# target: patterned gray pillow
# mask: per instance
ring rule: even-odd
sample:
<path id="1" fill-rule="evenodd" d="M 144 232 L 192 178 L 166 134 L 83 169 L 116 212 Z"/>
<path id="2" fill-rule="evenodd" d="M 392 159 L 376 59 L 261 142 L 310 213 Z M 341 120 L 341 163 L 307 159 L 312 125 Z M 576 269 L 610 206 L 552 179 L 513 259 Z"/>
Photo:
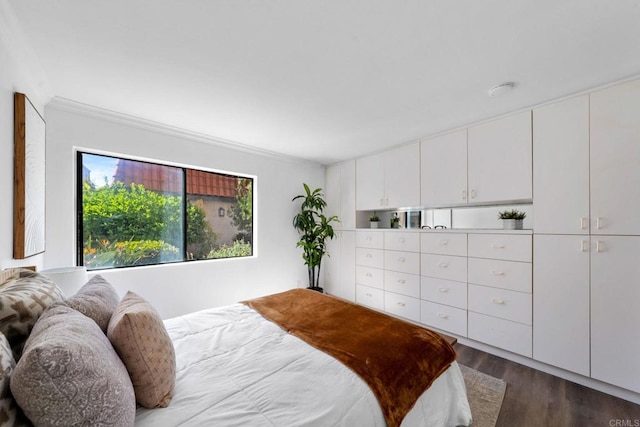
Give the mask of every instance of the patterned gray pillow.
<path id="1" fill-rule="evenodd" d="M 5 335 L 11 346 L 15 360 L 19 360 L 25 342 L 38 318 L 47 307 L 55 302 L 63 299 L 63 293 L 54 282 L 44 276 L 29 270 L 20 270 L 17 275 L 0 285 L 0 332 Z"/>
<path id="2" fill-rule="evenodd" d="M 89 280 L 74 296 L 65 300 L 66 305 L 76 310 L 95 321 L 105 334 L 113 312 L 119 303 L 120 299 L 116 291 L 111 284 L 100 275 L 96 275 Z"/>
<path id="3" fill-rule="evenodd" d="M 11 390 L 16 401 L 34 425 L 43 426 L 75 425 L 94 426 L 133 426 L 136 408 L 134 390 L 126 369 L 107 338 L 93 320 L 62 304 L 56 304 L 45 311 L 38 321 L 25 345 L 23 356 L 17 364 L 11 379 Z"/>
<path id="4" fill-rule="evenodd" d="M 8 341 L 4 335 L 0 333 L 0 426 L 25 426 L 30 425 L 17 405 L 10 390 L 10 379 L 16 364 Z"/>

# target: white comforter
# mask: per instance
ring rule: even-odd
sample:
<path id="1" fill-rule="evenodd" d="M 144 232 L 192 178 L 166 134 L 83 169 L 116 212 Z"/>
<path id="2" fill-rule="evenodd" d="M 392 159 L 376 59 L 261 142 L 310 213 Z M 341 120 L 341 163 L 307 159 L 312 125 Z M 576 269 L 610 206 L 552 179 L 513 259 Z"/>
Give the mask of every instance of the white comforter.
<path id="1" fill-rule="evenodd" d="M 168 320 L 164 322 L 175 345 L 177 361 L 177 376 L 174 396 L 168 408 L 150 410 L 139 407 L 136 418 L 136 426 L 284 426 L 386 426 L 376 399 L 367 386 L 356 374 L 336 360 L 286 332 L 242 303 L 226 307 L 206 310 Z M 403 422 L 402 426 L 446 426 L 469 425 L 471 418 L 463 377 L 458 366 L 455 362 L 422 396 Z"/>

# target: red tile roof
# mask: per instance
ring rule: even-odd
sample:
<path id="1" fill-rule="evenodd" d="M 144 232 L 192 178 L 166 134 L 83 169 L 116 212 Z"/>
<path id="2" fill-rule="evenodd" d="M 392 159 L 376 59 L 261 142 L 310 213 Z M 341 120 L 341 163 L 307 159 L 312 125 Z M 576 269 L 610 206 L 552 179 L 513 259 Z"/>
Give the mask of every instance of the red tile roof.
<path id="1" fill-rule="evenodd" d="M 117 164 L 114 179 L 127 185 L 134 183 L 143 185 L 147 189 L 158 192 L 181 193 L 183 188 L 183 174 L 181 168 L 154 164 L 130 160 L 120 159 Z M 238 181 L 237 177 L 189 169 L 186 168 L 187 194 L 200 195 L 204 196 L 235 197 L 235 191 Z"/>

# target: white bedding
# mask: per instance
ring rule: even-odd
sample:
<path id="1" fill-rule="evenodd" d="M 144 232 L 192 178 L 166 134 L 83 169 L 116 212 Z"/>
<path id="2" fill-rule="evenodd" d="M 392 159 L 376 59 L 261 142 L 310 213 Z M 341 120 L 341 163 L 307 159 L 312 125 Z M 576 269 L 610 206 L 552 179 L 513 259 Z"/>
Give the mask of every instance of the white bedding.
<path id="1" fill-rule="evenodd" d="M 152 409 L 137 408 L 136 426 L 347 426 L 386 426 L 376 399 L 364 381 L 338 361 L 291 335 L 243 304 L 236 304 L 226 307 L 206 310 L 164 321 L 175 346 L 177 362 L 177 376 L 174 396 L 168 408 Z M 422 395 L 401 426 L 446 426 L 469 425 L 471 418 L 463 377 L 456 362 Z"/>

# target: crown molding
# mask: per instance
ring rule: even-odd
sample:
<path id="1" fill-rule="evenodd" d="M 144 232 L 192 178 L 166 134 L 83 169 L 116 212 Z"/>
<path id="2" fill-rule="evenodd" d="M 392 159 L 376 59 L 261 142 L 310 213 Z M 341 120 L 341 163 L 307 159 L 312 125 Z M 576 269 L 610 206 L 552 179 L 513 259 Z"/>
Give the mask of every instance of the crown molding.
<path id="1" fill-rule="evenodd" d="M 76 114 L 149 131 L 164 135 L 188 140 L 194 142 L 207 144 L 246 153 L 290 162 L 320 165 L 319 163 L 309 160 L 251 146 L 234 141 L 228 140 L 181 128 L 130 115 L 109 110 L 61 97 L 56 96 L 47 104 L 47 108 Z"/>

